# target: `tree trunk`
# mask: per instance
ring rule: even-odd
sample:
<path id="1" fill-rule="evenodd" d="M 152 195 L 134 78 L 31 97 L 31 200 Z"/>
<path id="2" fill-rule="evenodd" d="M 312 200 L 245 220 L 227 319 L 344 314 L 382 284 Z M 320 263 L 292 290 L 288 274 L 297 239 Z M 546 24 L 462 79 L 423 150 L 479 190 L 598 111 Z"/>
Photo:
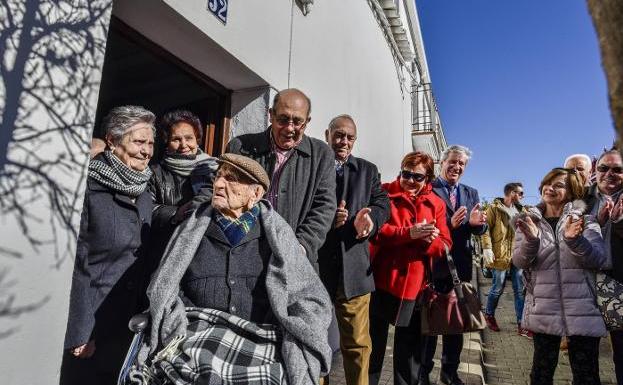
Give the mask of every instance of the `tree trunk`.
<path id="1" fill-rule="evenodd" d="M 609 91 L 609 100 L 612 116 L 618 136 L 617 142 L 620 142 L 623 137 L 623 0 L 587 0 L 588 6 L 598 35 L 603 67 L 605 72 Z M 618 150 L 623 150 L 620 146 Z"/>

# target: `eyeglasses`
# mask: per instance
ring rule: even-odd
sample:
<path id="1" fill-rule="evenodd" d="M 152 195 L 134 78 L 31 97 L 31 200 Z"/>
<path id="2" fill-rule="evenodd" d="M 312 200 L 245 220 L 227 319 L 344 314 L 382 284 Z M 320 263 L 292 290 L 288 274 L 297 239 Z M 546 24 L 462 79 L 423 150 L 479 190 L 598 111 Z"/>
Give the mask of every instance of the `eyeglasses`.
<path id="1" fill-rule="evenodd" d="M 298 117 L 295 117 L 291 118 L 285 115 L 280 115 L 275 118 L 275 119 L 277 123 L 281 126 L 286 126 L 290 124 L 292 124 L 294 128 L 299 128 L 303 126 L 307 121 L 307 119 L 303 119 Z"/>
<path id="2" fill-rule="evenodd" d="M 524 192 L 522 191 L 513 191 L 520 196 L 524 196 Z"/>
<path id="3" fill-rule="evenodd" d="M 405 170 L 401 170 L 400 174 L 401 178 L 405 179 L 406 180 L 412 179 L 416 181 L 417 182 L 421 182 L 425 180 L 426 179 L 426 175 L 425 174 L 417 173 Z"/>
<path id="4" fill-rule="evenodd" d="M 622 174 L 623 172 L 623 167 L 619 166 L 615 166 L 611 167 L 603 164 L 597 166 L 597 171 L 602 173 L 606 173 L 610 170 L 612 173 L 617 174 Z"/>

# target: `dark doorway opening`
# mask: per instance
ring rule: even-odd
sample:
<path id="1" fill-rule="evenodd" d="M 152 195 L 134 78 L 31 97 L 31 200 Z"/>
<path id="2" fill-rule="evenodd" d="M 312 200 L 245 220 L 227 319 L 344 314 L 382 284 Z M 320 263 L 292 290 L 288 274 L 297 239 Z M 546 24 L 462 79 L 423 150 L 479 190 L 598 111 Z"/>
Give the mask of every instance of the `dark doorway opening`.
<path id="1" fill-rule="evenodd" d="M 218 156 L 229 139 L 228 135 L 229 131 L 230 91 L 197 71 L 161 47 L 149 40 L 117 18 L 113 16 L 110 24 L 96 115 L 94 137 L 104 137 L 100 123 L 110 109 L 116 106 L 129 104 L 140 105 L 154 112 L 159 119 L 168 111 L 176 109 L 185 109 L 194 113 L 200 118 L 204 128 L 202 148 L 209 154 Z M 153 161 L 157 161 L 161 155 L 162 143 L 158 143 Z"/>

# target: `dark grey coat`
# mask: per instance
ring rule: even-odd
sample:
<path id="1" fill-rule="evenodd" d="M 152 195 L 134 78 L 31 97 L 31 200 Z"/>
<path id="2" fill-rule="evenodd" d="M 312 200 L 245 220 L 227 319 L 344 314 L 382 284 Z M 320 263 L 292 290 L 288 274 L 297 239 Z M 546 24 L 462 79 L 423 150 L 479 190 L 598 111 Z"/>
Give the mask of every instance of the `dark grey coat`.
<path id="1" fill-rule="evenodd" d="M 65 341 L 65 349 L 84 344 L 100 335 L 104 336 L 114 332 L 115 328 L 127 329 L 127 320 L 139 310 L 141 296 L 144 294 L 146 279 L 143 275 L 143 264 L 148 257 L 144 251 L 148 241 L 153 206 L 149 192 L 145 191 L 133 203 L 128 196 L 116 193 L 89 177 L 82 214 L 71 291 L 68 323 Z"/>
<path id="2" fill-rule="evenodd" d="M 293 229 L 299 242 L 305 249 L 307 257 L 316 268 L 318 250 L 322 245 L 334 219 L 336 209 L 335 188 L 335 170 L 334 155 L 327 144 L 317 139 L 304 136 L 300 144 L 295 148 L 294 152 L 283 167 L 280 182 L 276 210 Z M 270 126 L 265 132 L 242 135 L 231 140 L 227 148 L 227 152 L 239 154 L 252 158 L 262 165 L 270 177 L 274 169 L 276 157 L 271 148 Z"/>
<path id="3" fill-rule="evenodd" d="M 606 225 L 602 229 L 602 235 L 604 235 L 604 241 L 608 242 L 606 235 L 609 232 L 609 245 L 606 246 L 610 248 L 609 252 L 611 259 L 612 269 L 607 271 L 606 273 L 618 281 L 623 283 L 623 221 L 616 222 L 608 221 Z M 584 200 L 587 205 L 586 213 L 591 213 L 598 202 L 596 185 L 592 185 L 585 196 Z"/>
<path id="4" fill-rule="evenodd" d="M 79 359 L 80 371 L 96 377 L 103 372 L 118 373 L 132 336 L 127 326 L 130 318 L 146 308 L 146 264 L 148 256 L 145 249 L 148 244 L 153 203 L 147 189 L 133 203 L 129 197 L 114 192 L 89 177 L 82 214 L 70 298 L 69 314 L 64 345 L 65 350 L 95 340 L 96 346 L 95 355 L 89 359 Z M 90 379 L 70 380 L 78 374 L 69 373 L 77 368 L 70 362 L 64 362 L 62 373 L 63 383 L 87 383 Z"/>
<path id="5" fill-rule="evenodd" d="M 333 226 L 327 235 L 326 241 L 320 250 L 318 259 L 320 276 L 330 295 L 335 298 L 341 280 L 343 283 L 344 295 L 348 299 L 369 293 L 374 290 L 374 282 L 370 265 L 368 239 L 374 236 L 379 228 L 384 224 L 389 215 L 389 199 L 386 192 L 381 188 L 379 173 L 375 165 L 363 159 L 357 158 L 351 155 L 344 165 L 344 184 L 341 196 L 337 197 L 337 201 L 345 200 L 349 216 L 345 225 L 335 230 Z M 354 227 L 354 220 L 358 211 L 368 206 L 371 210 L 370 216 L 374 224 L 373 233 L 363 239 L 356 239 L 356 231 Z"/>

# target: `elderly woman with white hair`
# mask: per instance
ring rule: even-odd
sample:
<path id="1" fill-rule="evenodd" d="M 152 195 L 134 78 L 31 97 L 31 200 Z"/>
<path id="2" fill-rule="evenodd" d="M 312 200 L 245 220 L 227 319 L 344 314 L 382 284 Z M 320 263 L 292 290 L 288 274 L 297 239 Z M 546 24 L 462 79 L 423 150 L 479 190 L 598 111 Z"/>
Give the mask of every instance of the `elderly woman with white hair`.
<path id="1" fill-rule="evenodd" d="M 146 267 L 147 254 L 145 250 L 148 241 L 153 205 L 151 197 L 146 188 L 151 175 L 148 163 L 153 153 L 155 115 L 151 112 L 139 106 L 121 106 L 111 110 L 104 120 L 104 127 L 106 134 L 106 150 L 93 158 L 89 163 L 87 185 L 82 213 L 71 289 L 69 313 L 61 372 L 61 384 L 114 384 L 132 337 L 127 325 L 130 318 L 145 306 Z"/>

